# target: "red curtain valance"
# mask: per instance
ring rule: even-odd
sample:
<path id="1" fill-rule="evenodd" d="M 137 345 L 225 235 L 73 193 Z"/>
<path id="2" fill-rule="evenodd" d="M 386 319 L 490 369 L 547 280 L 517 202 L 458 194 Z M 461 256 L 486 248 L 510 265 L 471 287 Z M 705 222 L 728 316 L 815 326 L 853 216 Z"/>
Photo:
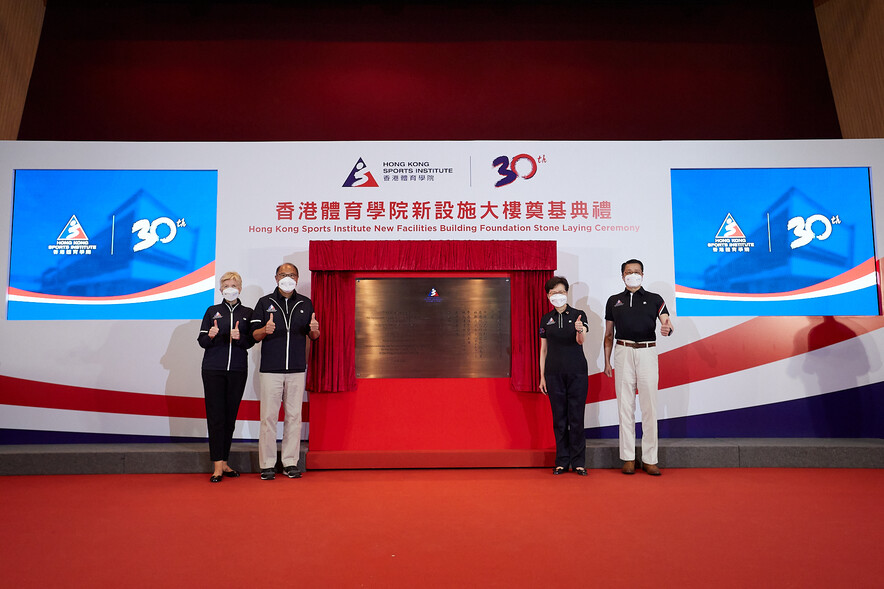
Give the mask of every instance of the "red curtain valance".
<path id="1" fill-rule="evenodd" d="M 557 266 L 556 241 L 422 241 L 311 241 L 309 252 L 310 271 L 503 271 L 554 270 Z"/>
<path id="2" fill-rule="evenodd" d="M 322 337 L 313 343 L 307 380 L 307 389 L 316 393 L 356 390 L 355 361 L 355 336 L 352 318 L 355 312 L 355 273 L 378 271 L 478 272 L 507 271 L 511 278 L 511 387 L 517 391 L 536 391 L 539 383 L 539 320 L 549 307 L 543 287 L 557 265 L 556 242 L 552 241 L 312 241 L 309 252 L 313 304 L 321 326 Z"/>

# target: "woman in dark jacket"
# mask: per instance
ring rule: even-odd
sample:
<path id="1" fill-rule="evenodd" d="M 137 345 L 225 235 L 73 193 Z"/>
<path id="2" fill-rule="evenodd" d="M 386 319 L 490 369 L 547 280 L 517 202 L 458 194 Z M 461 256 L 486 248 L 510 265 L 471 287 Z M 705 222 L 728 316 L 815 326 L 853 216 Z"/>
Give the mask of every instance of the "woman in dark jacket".
<path id="1" fill-rule="evenodd" d="M 209 307 L 204 316 L 198 338 L 199 345 L 205 349 L 202 365 L 202 377 L 204 388 L 210 452 L 210 457 L 214 464 L 214 472 L 210 480 L 214 483 L 223 481 L 223 477 L 238 477 L 239 473 L 227 465 L 238 411 L 247 379 L 248 358 L 247 350 L 255 344 L 250 334 L 250 323 L 252 309 L 242 305 L 239 299 L 243 281 L 237 272 L 227 272 L 220 278 L 220 288 L 224 301 L 220 304 Z"/>

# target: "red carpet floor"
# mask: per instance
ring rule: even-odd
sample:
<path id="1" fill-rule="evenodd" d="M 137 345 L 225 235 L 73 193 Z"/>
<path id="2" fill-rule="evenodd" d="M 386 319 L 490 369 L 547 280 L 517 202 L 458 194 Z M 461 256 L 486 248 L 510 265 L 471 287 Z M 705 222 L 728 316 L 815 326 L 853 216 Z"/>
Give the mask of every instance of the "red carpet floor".
<path id="1" fill-rule="evenodd" d="M 668 469 L 659 479 L 640 473 L 628 478 L 617 471 L 592 471 L 587 479 L 571 474 L 555 477 L 546 469 L 313 471 L 300 480 L 261 481 L 253 474 L 211 485 L 207 475 L 109 475 L 0 477 L 0 507 L 4 539 L 0 556 L 0 575 L 4 587 L 245 587 L 266 586 L 327 587 L 770 587 L 881 587 L 884 583 L 884 493 L 884 470 L 790 469 Z"/>

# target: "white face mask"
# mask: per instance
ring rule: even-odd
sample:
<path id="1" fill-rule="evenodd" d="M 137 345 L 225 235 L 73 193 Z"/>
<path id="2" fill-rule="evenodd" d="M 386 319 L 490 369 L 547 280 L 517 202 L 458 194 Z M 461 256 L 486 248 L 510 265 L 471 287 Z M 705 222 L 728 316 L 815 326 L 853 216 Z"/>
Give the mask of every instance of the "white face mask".
<path id="1" fill-rule="evenodd" d="M 564 306 L 567 302 L 567 295 L 563 294 L 554 294 L 549 296 L 549 300 L 554 307 L 560 307 Z"/>
<path id="2" fill-rule="evenodd" d="M 279 289 L 285 293 L 289 293 L 295 290 L 296 284 L 295 280 L 290 277 L 285 277 L 278 282 Z"/>
<path id="3" fill-rule="evenodd" d="M 633 273 L 625 276 L 624 282 L 628 287 L 635 288 L 640 286 L 642 282 L 642 275 Z"/>
<path id="4" fill-rule="evenodd" d="M 237 300 L 240 292 L 237 288 L 233 287 L 229 287 L 222 290 L 222 295 L 224 299 L 230 302 L 233 302 Z"/>

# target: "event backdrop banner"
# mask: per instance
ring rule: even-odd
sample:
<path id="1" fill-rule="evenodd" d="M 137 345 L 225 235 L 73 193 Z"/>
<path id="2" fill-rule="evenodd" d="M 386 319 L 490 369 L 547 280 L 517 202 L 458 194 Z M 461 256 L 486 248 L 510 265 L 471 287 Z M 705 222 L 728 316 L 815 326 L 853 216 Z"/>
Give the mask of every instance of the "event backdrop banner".
<path id="1" fill-rule="evenodd" d="M 634 257 L 644 262 L 643 288 L 662 295 L 672 316 L 674 334 L 657 338 L 660 372 L 659 416 L 663 435 L 678 437 L 884 436 L 884 317 L 880 313 L 879 245 L 884 237 L 884 139 L 869 140 L 593 142 L 483 141 L 196 143 L 0 142 L 0 261 L 0 290 L 6 294 L 0 329 L 0 441 L 23 442 L 205 438 L 206 428 L 198 330 L 206 307 L 222 302 L 217 279 L 232 270 L 244 278 L 240 301 L 250 307 L 276 287 L 275 270 L 283 261 L 299 267 L 298 293 L 313 297 L 324 346 L 356 341 L 354 300 L 326 287 L 328 270 L 383 272 L 404 242 L 420 242 L 434 272 L 483 277 L 483 260 L 452 260 L 450 244 L 472 241 L 554 243 L 556 269 L 545 262 L 541 273 L 566 276 L 570 306 L 586 311 L 588 332 L 583 348 L 590 374 L 585 420 L 587 436 L 616 437 L 618 420 L 612 380 L 604 374 L 605 302 L 624 288 L 620 264 Z M 355 378 L 355 391 L 311 391 L 305 416 L 315 449 L 323 420 L 337 418 L 345 427 L 336 434 L 355 443 L 407 438 L 414 449 L 528 447 L 544 442 L 550 431 L 549 403 L 540 392 L 511 388 L 511 377 L 470 376 L 452 368 L 450 377 Z M 258 438 L 258 384 L 262 342 L 249 349 L 249 376 L 235 434 L 238 439 Z M 341 265 L 311 269 L 310 255 L 322 242 L 353 243 Z M 510 281 L 511 309 L 527 305 L 511 299 L 515 291 L 547 305 L 543 289 L 528 289 L 515 274 L 536 269 L 530 264 L 494 275 Z M 410 407 L 409 419 L 391 423 L 381 417 Z M 328 331 L 330 313 L 352 331 Z M 438 350 L 434 328 L 419 335 Z M 478 328 L 469 323 L 463 331 L 478 336 Z"/>
<path id="2" fill-rule="evenodd" d="M 11 320 L 106 319 L 192 319 L 201 317 L 206 307 L 213 303 L 217 182 L 217 171 L 146 170 L 15 170 L 7 318 Z"/>
<path id="3" fill-rule="evenodd" d="M 709 169 L 673 170 L 671 174 L 676 295 L 680 316 L 717 315 L 879 315 L 869 169 L 861 168 Z"/>

